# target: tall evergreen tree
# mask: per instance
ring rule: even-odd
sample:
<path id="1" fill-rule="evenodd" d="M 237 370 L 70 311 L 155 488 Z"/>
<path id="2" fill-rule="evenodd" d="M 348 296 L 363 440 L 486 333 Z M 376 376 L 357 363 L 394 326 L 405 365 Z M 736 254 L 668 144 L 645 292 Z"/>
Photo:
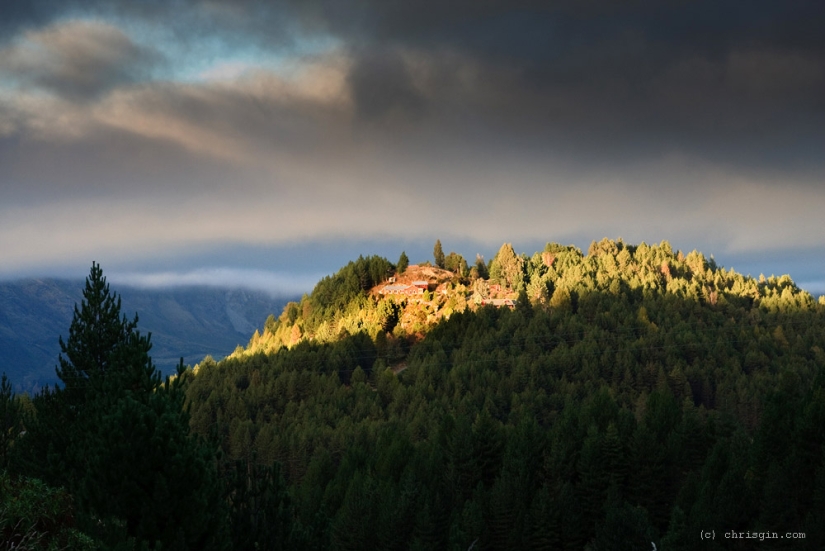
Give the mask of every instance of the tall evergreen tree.
<path id="1" fill-rule="evenodd" d="M 51 482 L 67 488 L 77 501 L 79 527 L 91 535 L 113 546 L 124 542 L 168 549 L 219 549 L 225 547 L 225 522 L 213 451 L 189 435 L 188 416 L 184 408 L 185 371 L 181 362 L 177 378 L 161 383 L 161 376 L 150 358 L 151 340 L 137 331 L 137 315 L 132 322 L 121 316 L 120 297 L 111 293 L 99 265 L 93 263 L 80 307 L 76 307 L 67 341 L 60 340 L 63 352 L 57 372 L 65 387 L 41 395 L 34 401 L 39 413 L 30 438 L 26 438 L 31 461 L 27 464 L 41 467 L 39 474 Z"/>
<path id="2" fill-rule="evenodd" d="M 499 250 L 492 262 L 489 271 L 491 280 L 496 280 L 510 288 L 516 290 L 520 290 L 524 283 L 524 259 L 516 254 L 511 244 L 505 242 Z"/>
<path id="3" fill-rule="evenodd" d="M 286 490 L 285 482 L 282 475 L 279 462 L 267 467 L 243 459 L 236 461 L 234 470 L 228 473 L 230 479 L 228 489 L 230 529 L 232 534 L 232 550 L 242 551 L 264 549 L 274 551 L 294 548 L 296 542 L 291 541 L 293 507 Z"/>
<path id="4" fill-rule="evenodd" d="M 445 255 L 440 240 L 436 240 L 434 247 L 434 259 L 436 266 L 443 269 L 445 266 Z"/>
<path id="5" fill-rule="evenodd" d="M 67 342 L 60 337 L 61 354 L 56 372 L 64 385 L 64 398 L 73 408 L 90 399 L 87 394 L 90 385 L 97 385 L 100 392 L 104 378 L 117 376 L 115 371 L 124 371 L 125 365 L 121 362 L 115 362 L 116 353 L 130 340 L 130 336 L 135 332 L 138 321 L 137 314 L 131 322 L 125 316 L 121 317 L 121 298 L 111 292 L 99 265 L 93 262 L 90 274 L 86 281 L 82 302 L 79 308 L 76 304 Z M 144 348 L 147 355 L 149 348 L 149 338 L 135 340 L 132 345 Z M 155 375 L 155 380 L 159 383 L 159 375 Z"/>
<path id="6" fill-rule="evenodd" d="M 482 255 L 478 254 L 477 253 L 474 267 L 475 266 L 478 273 L 478 277 L 486 280 L 489 276 L 487 266 Z"/>
<path id="7" fill-rule="evenodd" d="M 409 265 L 409 258 L 403 250 L 396 265 L 396 270 L 399 275 L 403 274 L 406 270 Z"/>
<path id="8" fill-rule="evenodd" d="M 0 468 L 7 468 L 9 452 L 13 442 L 20 432 L 20 423 L 21 419 L 20 410 L 12 390 L 11 384 L 7 378 L 4 372 L 0 384 Z"/>

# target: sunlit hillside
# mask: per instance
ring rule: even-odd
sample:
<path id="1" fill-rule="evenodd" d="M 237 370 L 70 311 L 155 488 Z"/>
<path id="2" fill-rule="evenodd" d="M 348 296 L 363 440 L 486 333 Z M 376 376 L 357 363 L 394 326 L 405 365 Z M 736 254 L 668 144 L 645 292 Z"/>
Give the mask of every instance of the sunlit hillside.
<path id="1" fill-rule="evenodd" d="M 760 306 L 764 308 L 811 308 L 814 299 L 795 285 L 788 275 L 752 278 L 717 266 L 714 259 L 697 252 L 673 251 L 668 243 L 631 245 L 605 239 L 591 245 L 586 255 L 578 248 L 551 243 L 531 256 L 515 254 L 511 245 L 505 244 L 488 264 L 478 263 L 470 268 L 462 257 L 453 262 L 454 270 L 447 270 L 427 263 L 409 266 L 401 275 L 388 261 L 376 257 L 360 259 L 320 282 L 312 293 L 298 302 L 290 302 L 278 317 L 270 316 L 262 331 L 256 331 L 246 348 L 235 350 L 235 356 L 275 352 L 283 347 L 289 348 L 303 341 L 325 343 L 363 331 L 375 339 L 380 334 L 390 340 L 417 340 L 437 323 L 457 312 L 474 311 L 483 306 L 514 307 L 521 299 L 542 310 L 575 309 L 580 298 L 592 293 L 620 296 L 627 293 L 640 298 L 661 295 L 690 300 L 733 313 Z"/>
<path id="2" fill-rule="evenodd" d="M 202 361 L 187 389 L 193 431 L 217 437 L 228 460 L 280 466 L 290 505 L 290 545 L 327 549 L 590 549 L 706 549 L 697 533 L 771 529 L 804 541 L 806 550 L 825 544 L 821 521 L 825 508 L 825 305 L 797 287 L 788 276 L 752 278 L 723 268 L 700 253 L 675 251 L 665 242 L 655 246 L 604 240 L 592 244 L 586 255 L 575 247 L 552 244 L 532 255 L 519 255 L 506 243 L 489 263 L 457 262 L 451 270 L 418 264 L 403 271 L 382 257 L 361 258 L 319 282 L 313 292 L 268 321 L 247 346 L 221 362 Z"/>

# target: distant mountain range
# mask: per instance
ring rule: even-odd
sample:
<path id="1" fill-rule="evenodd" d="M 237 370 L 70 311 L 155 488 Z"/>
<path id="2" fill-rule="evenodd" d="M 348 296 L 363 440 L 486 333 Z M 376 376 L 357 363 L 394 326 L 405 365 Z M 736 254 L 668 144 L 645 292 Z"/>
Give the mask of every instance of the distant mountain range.
<path id="1" fill-rule="evenodd" d="M 139 317 L 138 329 L 143 333 L 151 332 L 153 346 L 151 354 L 156 364 L 164 374 L 172 373 L 181 356 L 188 365 L 198 362 L 208 354 L 218 359 L 230 354 L 237 346 L 246 344 L 256 328 L 261 328 L 269 314 L 279 313 L 292 297 L 274 298 L 265 293 L 251 290 L 207 287 L 179 287 L 167 289 L 143 289 L 111 285 L 111 289 L 122 297 L 122 312 L 130 319 L 137 313 Z M 45 385 L 58 382 L 55 371 L 60 351 L 58 338 L 67 336 L 75 304 L 82 300 L 83 282 L 47 279 L 28 279 L 0 284 L 0 373 L 5 372 L 17 391 L 35 391 Z"/>

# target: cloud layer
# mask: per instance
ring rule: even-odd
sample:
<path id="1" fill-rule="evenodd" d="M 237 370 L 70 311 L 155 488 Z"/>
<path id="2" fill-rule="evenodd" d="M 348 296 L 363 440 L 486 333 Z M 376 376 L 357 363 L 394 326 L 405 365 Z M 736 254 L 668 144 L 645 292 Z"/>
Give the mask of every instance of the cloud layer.
<path id="1" fill-rule="evenodd" d="M 0 242 L 6 273 L 46 269 L 78 257 L 136 259 L 229 243 L 277 247 L 298 241 L 453 238 L 487 245 L 512 240 L 564 240 L 622 235 L 628 241 L 668 239 L 714 252 L 736 254 L 777 249 L 814 250 L 825 246 L 825 35 L 825 6 L 804 2 L 600 2 L 439 2 L 212 2 L 31 2 L 0 7 Z"/>
<path id="2" fill-rule="evenodd" d="M 232 287 L 241 282 L 247 287 L 269 293 L 274 297 L 286 295 L 299 295 L 310 291 L 318 280 L 326 274 L 314 274 L 307 276 L 297 276 L 293 274 L 278 273 L 262 270 L 248 270 L 233 268 L 210 268 L 181 272 L 123 273 L 115 272 L 106 277 L 112 284 L 146 288 L 166 288 L 180 286 Z"/>

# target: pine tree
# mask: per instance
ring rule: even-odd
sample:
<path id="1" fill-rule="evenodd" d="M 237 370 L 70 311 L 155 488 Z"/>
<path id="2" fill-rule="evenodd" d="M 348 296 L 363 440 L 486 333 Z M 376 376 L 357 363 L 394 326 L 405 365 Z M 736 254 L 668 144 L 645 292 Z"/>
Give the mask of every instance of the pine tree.
<path id="1" fill-rule="evenodd" d="M 516 254 L 511 244 L 504 243 L 492 261 L 489 272 L 491 280 L 495 280 L 506 285 L 509 289 L 520 290 L 524 284 L 524 259 L 520 256 Z"/>
<path id="2" fill-rule="evenodd" d="M 614 484 L 610 489 L 608 497 L 604 504 L 604 516 L 602 521 L 596 524 L 596 536 L 589 547 L 597 551 L 631 551 L 654 548 L 655 531 L 651 525 L 646 510 L 641 507 L 634 507 L 619 497 L 619 493 Z"/>
<path id="3" fill-rule="evenodd" d="M 440 240 L 436 240 L 434 248 L 434 258 L 436 266 L 443 269 L 445 266 L 445 255 Z"/>
<path id="4" fill-rule="evenodd" d="M 10 384 L 4 372 L 0 384 L 0 469 L 7 467 L 8 463 L 10 449 L 21 428 L 20 422 L 21 420 L 20 409 L 18 405 Z"/>
<path id="5" fill-rule="evenodd" d="M 377 545 L 377 535 L 375 531 L 375 524 L 378 517 L 376 488 L 375 481 L 369 475 L 359 471 L 355 472 L 351 480 L 340 509 L 331 526 L 331 549 L 345 551 L 352 550 L 375 549 Z"/>
<path id="6" fill-rule="evenodd" d="M 396 265 L 396 270 L 399 275 L 403 274 L 406 270 L 409 265 L 409 258 L 403 250 Z"/>
<path id="7" fill-rule="evenodd" d="M 99 265 L 93 262 L 92 267 L 83 292 L 83 300 L 80 307 L 75 305 L 74 314 L 67 341 L 59 340 L 62 352 L 56 372 L 64 385 L 64 399 L 69 403 L 70 409 L 75 409 L 90 398 L 87 394 L 91 385 L 96 385 L 98 391 L 102 390 L 104 380 L 115 375 L 114 371 L 125 367 L 122 363 L 114 362 L 116 353 L 124 344 L 128 343 L 137 326 L 138 320 L 137 314 L 133 321 L 128 321 L 124 315 L 121 319 L 121 301 L 119 296 L 111 294 L 105 278 Z M 143 339 L 138 338 L 131 344 L 144 348 L 147 355 L 150 347 L 148 337 Z M 159 374 L 146 383 L 159 383 Z"/>
<path id="8" fill-rule="evenodd" d="M 560 520 L 561 514 L 557 500 L 554 500 L 547 485 L 543 485 L 536 493 L 531 506 L 530 515 L 530 529 L 528 541 L 532 550 L 537 551 L 547 551 L 561 548 L 561 533 Z"/>
<path id="9" fill-rule="evenodd" d="M 99 265 L 93 263 L 80 307 L 76 307 L 68 339 L 60 342 L 63 353 L 57 372 L 65 386 L 36 398 L 37 421 L 32 428 L 30 455 L 40 455 L 28 464 L 42 466 L 42 473 L 51 483 L 66 487 L 76 499 L 80 528 L 106 543 L 161 544 L 164 549 L 221 549 L 225 540 L 221 487 L 217 480 L 214 451 L 189 435 L 189 417 L 183 405 L 186 374 L 181 361 L 176 379 L 161 383 L 161 376 L 150 357 L 151 341 L 136 330 L 137 322 L 121 317 L 120 297 L 111 293 Z"/>
<path id="10" fill-rule="evenodd" d="M 451 252 L 445 257 L 444 264 L 444 268 L 457 274 L 457 275 L 464 276 L 468 273 L 467 263 L 463 256 L 455 252 Z"/>
<path id="11" fill-rule="evenodd" d="M 246 460 L 238 460 L 234 466 L 234 471 L 229 472 L 230 478 L 228 492 L 230 507 L 229 513 L 233 550 L 243 551 L 261 549 L 274 551 L 294 548 L 294 542 L 290 541 L 292 524 L 293 507 L 286 490 L 286 485 L 280 469 L 280 463 L 275 463 L 269 467 L 254 464 Z"/>
<path id="12" fill-rule="evenodd" d="M 475 267 L 478 273 L 478 277 L 486 280 L 489 276 L 487 266 L 484 261 L 484 256 L 477 254 L 475 263 Z"/>

